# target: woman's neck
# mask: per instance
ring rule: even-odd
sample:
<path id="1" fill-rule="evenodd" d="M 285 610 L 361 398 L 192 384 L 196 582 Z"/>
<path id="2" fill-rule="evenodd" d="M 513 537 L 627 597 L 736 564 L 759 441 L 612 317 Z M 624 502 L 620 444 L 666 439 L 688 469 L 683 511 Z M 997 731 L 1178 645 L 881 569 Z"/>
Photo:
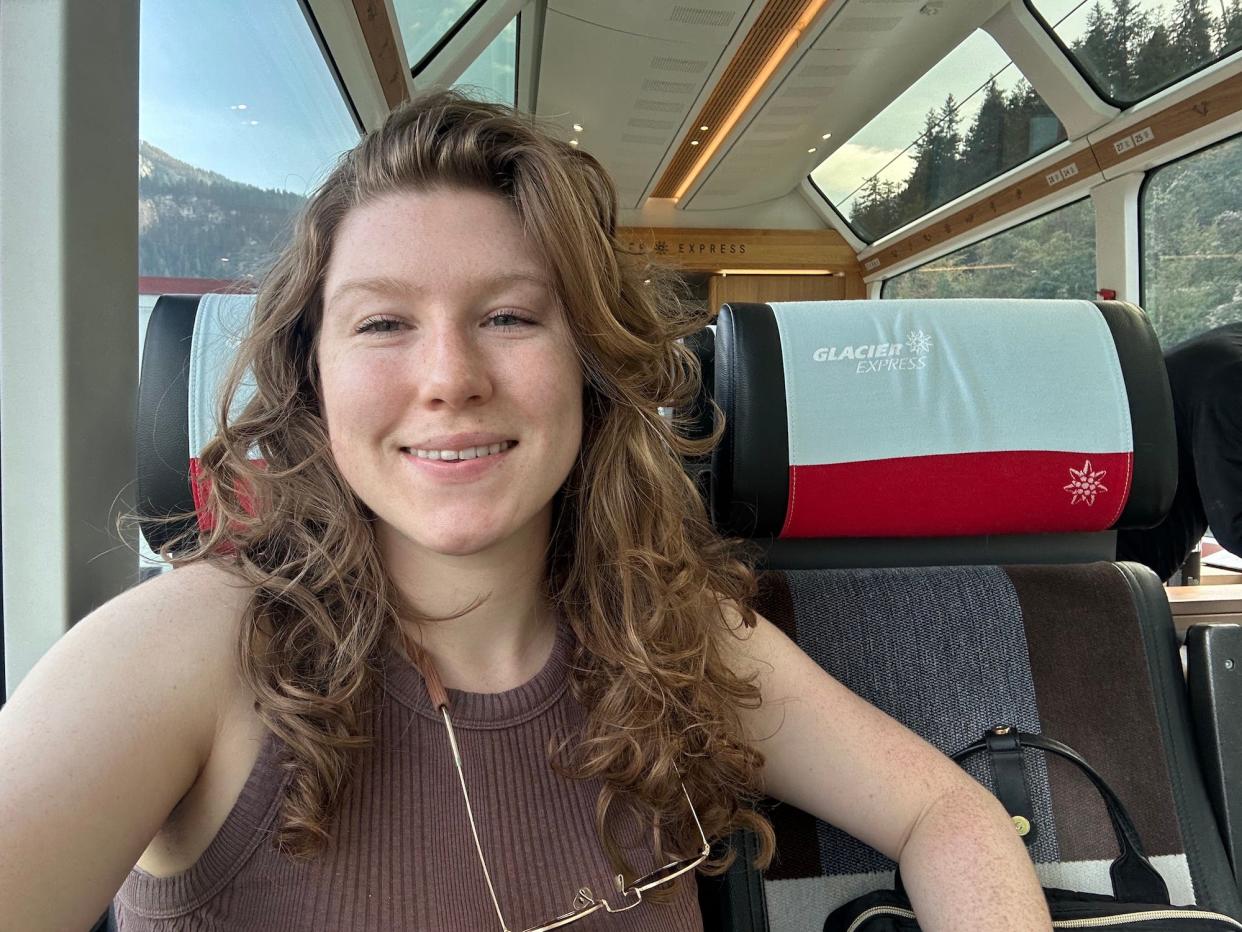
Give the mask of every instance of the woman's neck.
<path id="1" fill-rule="evenodd" d="M 408 601 L 422 615 L 440 619 L 471 609 L 455 619 L 425 621 L 401 620 L 402 631 L 428 654 L 445 687 L 472 692 L 489 693 L 502 692 L 525 683 L 540 670 L 550 655 L 556 639 L 557 617 L 544 591 L 544 549 L 526 546 L 509 553 L 490 552 L 463 556 L 415 553 L 401 547 L 387 548 L 386 556 L 394 578 Z"/>

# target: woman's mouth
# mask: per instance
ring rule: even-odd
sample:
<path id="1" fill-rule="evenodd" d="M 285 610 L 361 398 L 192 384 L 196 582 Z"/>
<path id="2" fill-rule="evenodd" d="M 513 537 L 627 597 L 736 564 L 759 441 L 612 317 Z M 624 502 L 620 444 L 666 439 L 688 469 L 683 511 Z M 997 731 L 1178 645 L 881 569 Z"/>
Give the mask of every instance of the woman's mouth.
<path id="1" fill-rule="evenodd" d="M 402 448 L 405 453 L 412 455 L 421 460 L 445 462 L 458 462 L 484 458 L 502 453 L 516 445 L 516 441 L 508 440 L 498 443 L 468 447 L 458 450 L 429 450 L 414 448 Z"/>

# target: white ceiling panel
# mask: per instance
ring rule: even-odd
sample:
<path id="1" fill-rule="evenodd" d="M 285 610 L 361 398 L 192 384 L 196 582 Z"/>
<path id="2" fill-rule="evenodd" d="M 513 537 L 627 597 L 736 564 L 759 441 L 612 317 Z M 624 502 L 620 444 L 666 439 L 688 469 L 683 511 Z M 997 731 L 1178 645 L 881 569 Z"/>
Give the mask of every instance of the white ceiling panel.
<path id="1" fill-rule="evenodd" d="M 614 0 L 553 0 L 548 7 L 543 40 L 537 113 L 561 128 L 563 139 L 574 138 L 613 172 L 622 206 L 636 208 L 669 149 L 680 138 L 701 94 L 752 5 L 751 0 L 698 0 L 691 4 L 647 0 L 619 3 Z M 584 126 L 581 132 L 571 130 L 574 123 Z"/>
<path id="2" fill-rule="evenodd" d="M 685 205 L 687 209 L 716 210 L 769 200 L 795 189 L 807 174 L 1004 5 L 1004 0 L 849 0 L 795 64 L 787 68 L 776 89 L 732 143 Z M 806 114 L 784 148 L 774 150 L 770 142 L 768 114 L 791 113 L 796 106 Z M 758 160 L 766 167 L 740 193 L 733 181 L 732 164 L 751 165 Z M 831 140 L 822 140 L 823 133 L 832 133 Z"/>

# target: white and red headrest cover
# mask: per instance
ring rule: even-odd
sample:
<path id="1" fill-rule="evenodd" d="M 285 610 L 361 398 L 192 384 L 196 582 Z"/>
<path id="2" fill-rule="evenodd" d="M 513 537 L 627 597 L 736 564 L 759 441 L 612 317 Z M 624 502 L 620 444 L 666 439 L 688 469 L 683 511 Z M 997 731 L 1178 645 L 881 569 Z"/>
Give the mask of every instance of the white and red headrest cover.
<path id="1" fill-rule="evenodd" d="M 951 300 L 884 300 L 734 306 L 723 309 L 716 331 L 716 394 L 729 426 L 714 465 L 716 518 L 736 532 L 792 538 L 821 537 L 920 537 L 1096 531 L 1118 526 L 1131 501 L 1136 469 L 1136 417 L 1124 370 L 1146 365 L 1151 380 L 1163 375 L 1158 345 L 1139 309 L 1114 303 L 1107 309 L 1087 301 Z M 1162 435 L 1174 473 L 1159 480 L 1170 490 L 1176 480 L 1171 411 L 1164 383 L 1165 408 L 1141 416 L 1166 421 Z M 1151 424 L 1138 431 L 1146 456 L 1151 457 Z"/>

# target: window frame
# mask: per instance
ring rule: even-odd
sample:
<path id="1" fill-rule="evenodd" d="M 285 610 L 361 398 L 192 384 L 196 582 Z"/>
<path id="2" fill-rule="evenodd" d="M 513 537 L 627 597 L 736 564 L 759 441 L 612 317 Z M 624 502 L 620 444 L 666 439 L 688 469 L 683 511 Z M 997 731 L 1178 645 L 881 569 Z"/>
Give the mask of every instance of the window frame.
<path id="1" fill-rule="evenodd" d="M 476 0 L 473 4 L 463 13 L 450 29 L 446 30 L 439 38 L 417 62 L 410 67 L 411 77 L 416 79 L 436 57 L 461 31 L 467 24 L 490 0 Z M 396 26 L 397 37 L 404 43 L 404 37 L 400 32 L 400 24 Z"/>
<path id="2" fill-rule="evenodd" d="M 830 211 L 848 228 L 850 232 L 862 242 L 869 246 L 883 238 L 869 239 L 852 224 L 846 215 L 842 213 L 820 187 L 816 183 L 811 173 L 807 173 L 806 178 L 807 182 L 813 187 L 824 205 Z M 910 223 L 916 222 L 923 217 L 919 217 Z M 895 229 L 892 233 L 898 232 Z M 892 235 L 889 233 L 884 236 Z"/>
<path id="3" fill-rule="evenodd" d="M 1132 101 L 1120 99 L 1105 91 L 1094 75 L 1084 65 L 1035 6 L 1035 0 L 1022 0 L 1027 9 L 1052 40 L 1073 68 L 1079 73 L 1095 95 L 1102 101 L 1124 112 L 1133 108 L 1157 95 L 1193 78 L 1202 71 L 1220 62 L 1242 53 L 1242 48 L 1221 54 L 1203 62 L 1193 70 L 1159 85 L 1142 96 Z"/>
<path id="4" fill-rule="evenodd" d="M 1092 202 L 1089 190 L 1080 197 L 1067 201 L 1029 218 L 943 253 L 934 256 L 914 267 L 885 278 L 881 280 L 879 300 L 911 300 L 887 297 L 885 293 L 889 284 L 897 278 L 917 271 L 933 263 L 944 259 L 960 251 L 971 248 L 1035 222 L 1046 218 L 1059 211 L 1084 202 Z M 1095 245 L 1093 225 L 1093 247 Z M 1094 205 L 1092 205 L 1092 213 L 1094 218 Z"/>
<path id="5" fill-rule="evenodd" d="M 331 72 L 333 79 L 351 117 L 360 138 L 367 132 L 366 127 L 353 97 L 350 93 L 317 19 L 311 8 L 309 0 L 297 0 L 315 43 Z"/>

